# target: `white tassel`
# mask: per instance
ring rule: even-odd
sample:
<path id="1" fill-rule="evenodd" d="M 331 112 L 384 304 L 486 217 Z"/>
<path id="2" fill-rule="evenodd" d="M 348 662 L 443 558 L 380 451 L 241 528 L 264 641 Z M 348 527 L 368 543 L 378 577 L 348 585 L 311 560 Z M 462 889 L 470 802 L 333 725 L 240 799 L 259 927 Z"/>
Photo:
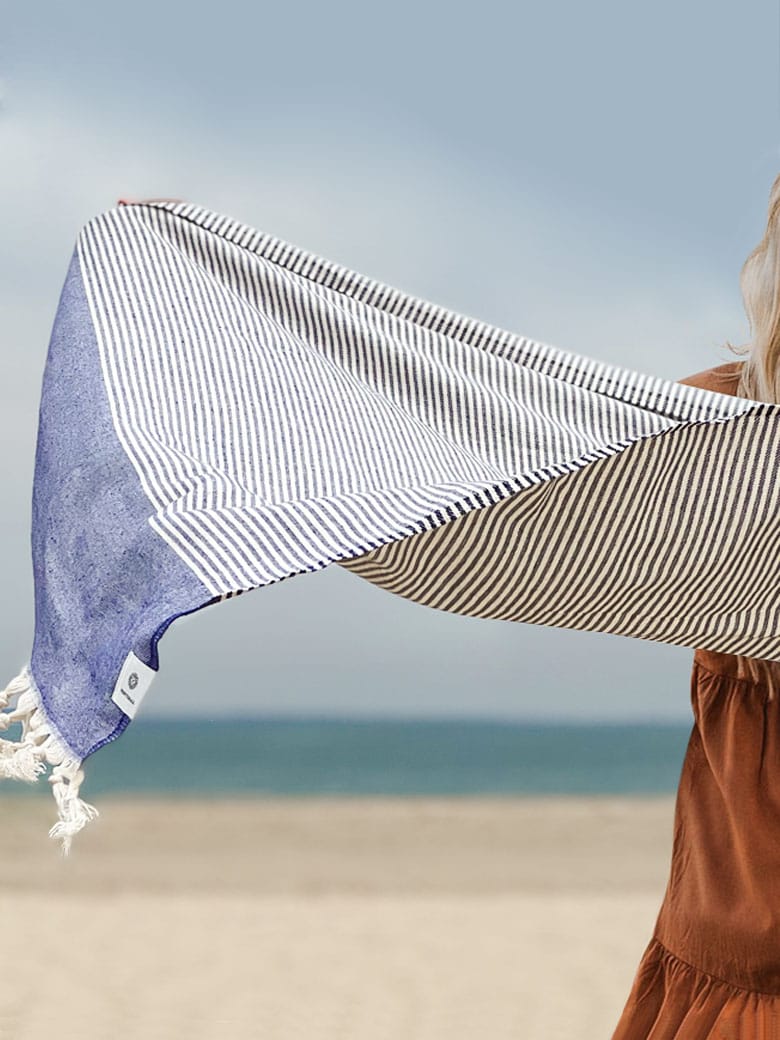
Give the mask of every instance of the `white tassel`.
<path id="1" fill-rule="evenodd" d="M 43 711 L 40 696 L 27 666 L 0 693 L 0 731 L 4 731 L 14 722 L 22 722 L 22 734 L 18 743 L 0 738 L 0 777 L 35 782 L 46 769 L 47 764 L 54 766 L 49 778 L 58 809 L 59 821 L 49 831 L 50 838 L 62 840 L 62 855 L 68 855 L 73 836 L 98 814 L 98 810 L 78 797 L 79 788 L 84 776 L 79 758 L 73 756 L 53 730 Z M 8 704 L 16 697 L 15 707 L 9 709 Z"/>
<path id="2" fill-rule="evenodd" d="M 19 780 L 32 783 L 36 781 L 41 774 L 45 772 L 45 765 L 41 760 L 36 748 L 28 744 L 22 743 L 15 745 L 3 739 L 0 749 L 0 777 Z"/>
<path id="3" fill-rule="evenodd" d="M 30 688 L 30 684 L 28 671 L 25 667 L 18 677 L 17 675 L 0 694 L 0 710 L 5 709 L 7 706 L 11 697 L 16 696 L 25 692 Z M 5 726 L 0 724 L 0 730 L 7 728 L 7 722 Z M 3 716 L 0 716 L 0 722 L 1 724 Z"/>
<path id="4" fill-rule="evenodd" d="M 72 839 L 89 821 L 99 815 L 98 810 L 78 797 L 79 788 L 84 776 L 80 759 L 71 758 L 54 767 L 49 778 L 59 810 L 59 822 L 50 829 L 49 837 L 62 840 L 62 851 L 64 856 L 69 853 Z"/>

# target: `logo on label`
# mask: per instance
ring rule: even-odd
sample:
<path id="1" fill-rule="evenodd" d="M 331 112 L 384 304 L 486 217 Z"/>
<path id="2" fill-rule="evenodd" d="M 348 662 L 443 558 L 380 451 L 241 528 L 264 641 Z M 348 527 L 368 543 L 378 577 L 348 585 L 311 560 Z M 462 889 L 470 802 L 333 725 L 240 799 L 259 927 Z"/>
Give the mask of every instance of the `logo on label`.
<path id="1" fill-rule="evenodd" d="M 148 666 L 131 651 L 126 658 L 122 667 L 111 697 L 112 701 L 131 719 L 135 717 L 138 707 L 146 694 L 156 671 Z"/>

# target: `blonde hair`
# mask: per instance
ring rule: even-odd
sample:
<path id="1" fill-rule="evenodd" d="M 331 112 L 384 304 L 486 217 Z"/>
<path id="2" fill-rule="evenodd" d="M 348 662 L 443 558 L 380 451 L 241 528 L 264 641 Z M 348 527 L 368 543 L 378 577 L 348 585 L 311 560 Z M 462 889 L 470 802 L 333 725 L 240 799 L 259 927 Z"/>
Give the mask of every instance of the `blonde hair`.
<path id="1" fill-rule="evenodd" d="M 780 174 L 775 178 L 770 191 L 767 223 L 762 239 L 745 260 L 740 273 L 740 285 L 744 308 L 748 318 L 751 338 L 749 343 L 738 347 L 727 341 L 726 345 L 733 354 L 744 356 L 735 395 L 759 401 L 780 404 Z"/>
<path id="2" fill-rule="evenodd" d="M 739 378 L 733 393 L 748 399 L 776 404 L 780 403 L 780 174 L 775 178 L 770 191 L 767 223 L 762 239 L 745 260 L 740 273 L 740 285 L 744 308 L 748 318 L 751 337 L 750 342 L 738 347 L 727 341 L 726 345 L 731 352 L 745 358 L 739 366 Z M 738 671 L 740 676 L 768 686 L 770 699 L 774 699 L 780 689 L 780 662 L 738 656 Z M 733 373 L 723 373 L 725 378 L 733 378 Z"/>

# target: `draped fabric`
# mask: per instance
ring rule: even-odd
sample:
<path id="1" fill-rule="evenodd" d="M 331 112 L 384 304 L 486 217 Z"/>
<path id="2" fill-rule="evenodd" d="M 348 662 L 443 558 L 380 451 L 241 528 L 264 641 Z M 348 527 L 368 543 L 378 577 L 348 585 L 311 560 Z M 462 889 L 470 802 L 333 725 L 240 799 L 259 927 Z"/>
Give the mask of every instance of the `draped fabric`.
<path id="1" fill-rule="evenodd" d="M 21 739 L 0 743 L 0 774 L 33 781 L 51 764 L 63 848 L 96 810 L 78 798 L 82 760 L 123 733 L 158 667 L 158 640 L 176 617 L 252 589 L 336 563 L 396 594 L 442 610 L 540 625 L 595 631 L 769 659 L 780 659 L 778 564 L 780 407 L 687 386 L 548 346 L 408 294 L 195 204 L 161 202 L 118 206 L 94 217 L 80 230 L 55 316 L 43 381 L 33 495 L 32 540 L 36 619 L 31 660 L 3 693 L 0 729 L 21 721 Z"/>

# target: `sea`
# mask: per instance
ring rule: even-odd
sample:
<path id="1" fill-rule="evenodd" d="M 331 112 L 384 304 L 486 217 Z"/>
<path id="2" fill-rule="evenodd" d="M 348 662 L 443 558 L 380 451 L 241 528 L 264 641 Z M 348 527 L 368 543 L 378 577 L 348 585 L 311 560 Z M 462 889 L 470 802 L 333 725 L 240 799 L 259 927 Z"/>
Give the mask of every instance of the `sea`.
<path id="1" fill-rule="evenodd" d="M 118 738 L 86 759 L 82 797 L 108 793 L 153 796 L 390 796 L 651 795 L 670 794 L 676 790 L 691 728 L 689 723 L 528 723 L 515 721 L 441 718 L 424 719 L 269 717 L 205 719 L 139 718 Z M 30 797 L 48 793 L 49 784 L 3 784 L 2 795 Z"/>

